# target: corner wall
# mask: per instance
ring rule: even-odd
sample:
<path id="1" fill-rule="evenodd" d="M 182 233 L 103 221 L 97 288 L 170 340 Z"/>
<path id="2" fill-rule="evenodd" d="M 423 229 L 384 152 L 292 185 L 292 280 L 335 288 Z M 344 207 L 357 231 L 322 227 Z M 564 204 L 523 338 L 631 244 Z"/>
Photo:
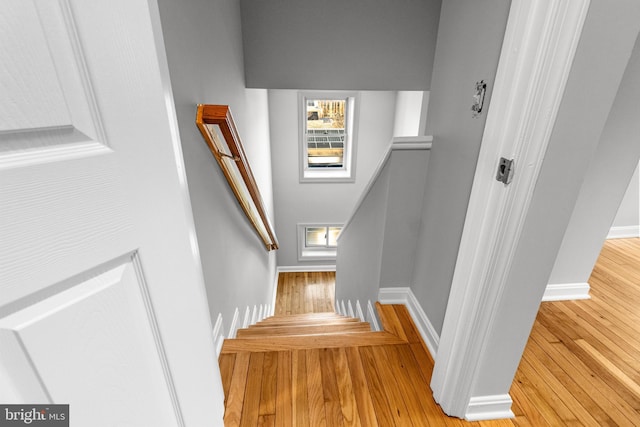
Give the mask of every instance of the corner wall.
<path id="1" fill-rule="evenodd" d="M 638 39 L 620 84 L 612 107 L 585 176 L 549 280 L 551 285 L 560 284 L 587 283 L 605 240 L 610 230 L 640 158 L 640 105 L 636 102 L 640 96 L 640 39 Z M 632 217 L 634 212 L 637 226 L 638 198 L 637 192 L 628 213 L 624 211 L 620 213 Z M 632 188 L 638 189 L 637 183 Z M 632 219 L 627 217 L 622 220 Z"/>
<path id="2" fill-rule="evenodd" d="M 189 188 L 212 321 L 214 325 L 220 313 L 223 317 L 227 332 L 237 306 L 242 313 L 247 305 L 272 304 L 276 259 L 276 252 L 267 252 L 239 205 L 220 169 L 195 125 L 195 113 L 197 103 L 229 104 L 236 123 L 250 164 L 268 210 L 273 215 L 267 90 L 245 89 L 239 2 L 234 0 L 182 0 L 178 2 L 170 0 L 158 0 L 181 138 Z"/>

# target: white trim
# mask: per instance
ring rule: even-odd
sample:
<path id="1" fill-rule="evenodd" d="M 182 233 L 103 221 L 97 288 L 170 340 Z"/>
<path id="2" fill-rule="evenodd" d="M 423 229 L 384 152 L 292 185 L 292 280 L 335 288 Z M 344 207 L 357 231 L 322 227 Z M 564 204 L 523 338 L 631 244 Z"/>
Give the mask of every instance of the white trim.
<path id="1" fill-rule="evenodd" d="M 387 162 L 391 156 L 393 150 L 431 150 L 433 137 L 431 136 L 418 136 L 416 137 L 394 137 L 388 147 L 373 173 L 370 179 L 360 195 L 360 196 L 356 203 L 354 208 L 343 226 L 343 232 L 350 224 L 377 180 Z M 338 236 L 338 243 L 340 240 L 340 236 Z"/>
<path id="2" fill-rule="evenodd" d="M 247 306 L 244 317 L 242 325 L 242 328 L 246 328 L 250 325 L 251 317 L 251 310 L 249 306 Z"/>
<path id="3" fill-rule="evenodd" d="M 493 93 L 479 155 L 453 279 L 431 383 L 435 399 L 448 415 L 462 417 L 466 415 L 479 370 L 479 364 L 487 350 L 487 337 L 495 326 L 495 314 L 500 306 L 512 260 L 522 229 L 557 114 L 589 5 L 589 0 L 514 0 L 511 6 Z M 494 180 L 497 159 L 501 157 L 516 158 L 516 173 L 509 187 Z"/>
<path id="4" fill-rule="evenodd" d="M 349 301 L 348 299 L 347 304 L 347 312 L 349 317 L 355 318 L 355 315 L 354 310 L 350 299 Z"/>
<path id="5" fill-rule="evenodd" d="M 285 272 L 336 272 L 336 264 L 332 265 L 311 265 L 289 266 L 281 266 L 277 267 L 278 273 Z"/>
<path id="6" fill-rule="evenodd" d="M 421 336 L 433 358 L 435 358 L 438 350 L 439 342 L 439 336 L 417 299 L 409 287 L 386 287 L 379 289 L 378 300 L 381 304 L 402 304 L 406 306 Z"/>
<path id="7" fill-rule="evenodd" d="M 273 291 L 271 301 L 272 301 L 271 308 L 268 315 L 270 316 L 274 316 L 275 315 L 275 311 L 277 299 L 278 285 L 280 272 L 276 266 L 275 270 Z"/>
<path id="8" fill-rule="evenodd" d="M 217 318 L 217 319 L 213 328 L 213 338 L 215 346 L 216 355 L 217 359 L 220 355 L 224 340 L 225 339 L 224 332 L 223 318 L 221 312 Z"/>
<path id="9" fill-rule="evenodd" d="M 553 301 L 574 300 L 590 299 L 589 290 L 590 292 L 590 287 L 589 283 L 569 283 L 567 284 L 548 284 L 542 299 L 543 302 Z"/>
<path id="10" fill-rule="evenodd" d="M 255 304 L 251 313 L 251 318 L 250 323 L 246 326 L 244 327 L 247 327 L 254 324 L 259 320 L 258 317 L 259 313 L 258 312 L 258 308 Z"/>
<path id="11" fill-rule="evenodd" d="M 357 318 L 359 318 L 362 322 L 366 322 L 365 317 L 360 303 L 359 300 L 356 300 L 355 309 L 355 313 Z"/>
<path id="12" fill-rule="evenodd" d="M 471 397 L 465 417 L 466 421 L 478 421 L 509 418 L 515 418 L 514 414 L 511 410 L 512 400 L 509 394 L 505 394 L 499 395 Z"/>
<path id="13" fill-rule="evenodd" d="M 633 225 L 631 226 L 625 226 L 611 227 L 606 239 L 634 238 L 640 237 L 640 225 Z"/>
<path id="14" fill-rule="evenodd" d="M 306 247 L 306 230 L 308 227 L 329 228 L 343 228 L 343 224 L 335 223 L 297 223 L 296 226 L 297 248 L 297 258 L 299 262 L 312 261 L 331 261 L 335 262 L 337 257 L 337 246 L 332 247 L 326 246 Z"/>
<path id="15" fill-rule="evenodd" d="M 228 337 L 231 338 L 235 338 L 238 327 L 238 321 L 240 314 L 239 308 L 237 307 L 236 306 L 231 324 L 229 329 L 229 333 Z"/>
<path id="16" fill-rule="evenodd" d="M 376 331 L 380 331 L 381 329 L 377 319 L 376 312 L 371 301 L 369 300 L 368 299 L 367 306 L 367 316 L 368 316 L 367 320 L 370 324 L 371 325 L 373 330 Z"/>

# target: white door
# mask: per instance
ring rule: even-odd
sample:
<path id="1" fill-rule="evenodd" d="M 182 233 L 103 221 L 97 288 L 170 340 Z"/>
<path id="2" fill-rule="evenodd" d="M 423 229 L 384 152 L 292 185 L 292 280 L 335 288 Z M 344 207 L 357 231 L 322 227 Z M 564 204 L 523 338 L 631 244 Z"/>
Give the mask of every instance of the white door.
<path id="1" fill-rule="evenodd" d="M 156 0 L 2 0 L 0 7 L 0 403 L 69 403 L 71 426 L 208 426 L 221 424 L 223 400 L 186 184 Z"/>

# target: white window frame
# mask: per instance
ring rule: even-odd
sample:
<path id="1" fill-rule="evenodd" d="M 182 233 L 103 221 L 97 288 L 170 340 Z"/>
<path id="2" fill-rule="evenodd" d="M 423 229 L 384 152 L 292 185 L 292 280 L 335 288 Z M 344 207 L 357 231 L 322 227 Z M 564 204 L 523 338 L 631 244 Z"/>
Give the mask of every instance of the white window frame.
<path id="1" fill-rule="evenodd" d="M 312 227 L 343 227 L 344 224 L 329 223 L 331 224 L 324 223 L 322 224 L 314 223 L 299 223 L 297 226 L 298 248 L 298 261 L 323 260 L 335 260 L 337 255 L 337 247 L 323 246 L 306 246 L 306 229 Z"/>
<path id="2" fill-rule="evenodd" d="M 359 94 L 355 92 L 340 91 L 336 92 L 314 91 L 299 92 L 298 100 L 299 106 L 298 110 L 299 120 L 299 182 L 355 182 L 355 175 L 357 130 Z M 346 100 L 345 117 L 345 130 L 346 136 L 344 144 L 343 161 L 343 168 L 316 169 L 308 167 L 308 148 L 306 134 L 306 110 L 307 100 L 324 100 Z"/>

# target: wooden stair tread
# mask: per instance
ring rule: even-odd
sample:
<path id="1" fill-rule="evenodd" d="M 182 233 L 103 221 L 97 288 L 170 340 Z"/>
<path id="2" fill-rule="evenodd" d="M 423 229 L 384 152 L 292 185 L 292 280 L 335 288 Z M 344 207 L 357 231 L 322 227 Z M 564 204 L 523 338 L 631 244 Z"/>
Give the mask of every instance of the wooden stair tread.
<path id="1" fill-rule="evenodd" d="M 312 326 L 320 324 L 325 325 L 341 325 L 343 324 L 347 325 L 355 323 L 359 323 L 362 321 L 357 318 L 347 318 L 345 319 L 327 319 L 323 320 L 315 319 L 292 321 L 264 321 L 248 326 L 249 329 L 254 328 L 284 327 L 295 326 Z"/>
<path id="2" fill-rule="evenodd" d="M 293 321 L 315 319 L 348 319 L 352 318 L 348 316 L 344 316 L 334 312 L 323 312 L 321 313 L 315 313 L 293 314 L 281 314 L 272 316 L 262 320 L 262 322 L 279 321 Z"/>
<path id="3" fill-rule="evenodd" d="M 248 351 L 253 352 L 280 351 L 285 350 L 303 349 L 326 348 L 353 347 L 381 345 L 407 344 L 405 341 L 392 334 L 385 332 L 352 332 L 350 333 L 306 335 L 298 335 L 282 336 L 263 338 L 238 338 L 225 340 L 221 352 L 225 353 L 244 352 Z"/>
<path id="4" fill-rule="evenodd" d="M 362 332 L 371 331 L 369 323 L 363 322 L 348 322 L 350 323 L 331 324 L 321 323 L 323 324 L 301 325 L 273 326 L 269 327 L 265 326 L 253 328 L 241 329 L 237 331 L 236 337 L 239 338 L 254 336 L 262 337 L 269 336 L 296 335 L 349 332 L 364 331 Z"/>

